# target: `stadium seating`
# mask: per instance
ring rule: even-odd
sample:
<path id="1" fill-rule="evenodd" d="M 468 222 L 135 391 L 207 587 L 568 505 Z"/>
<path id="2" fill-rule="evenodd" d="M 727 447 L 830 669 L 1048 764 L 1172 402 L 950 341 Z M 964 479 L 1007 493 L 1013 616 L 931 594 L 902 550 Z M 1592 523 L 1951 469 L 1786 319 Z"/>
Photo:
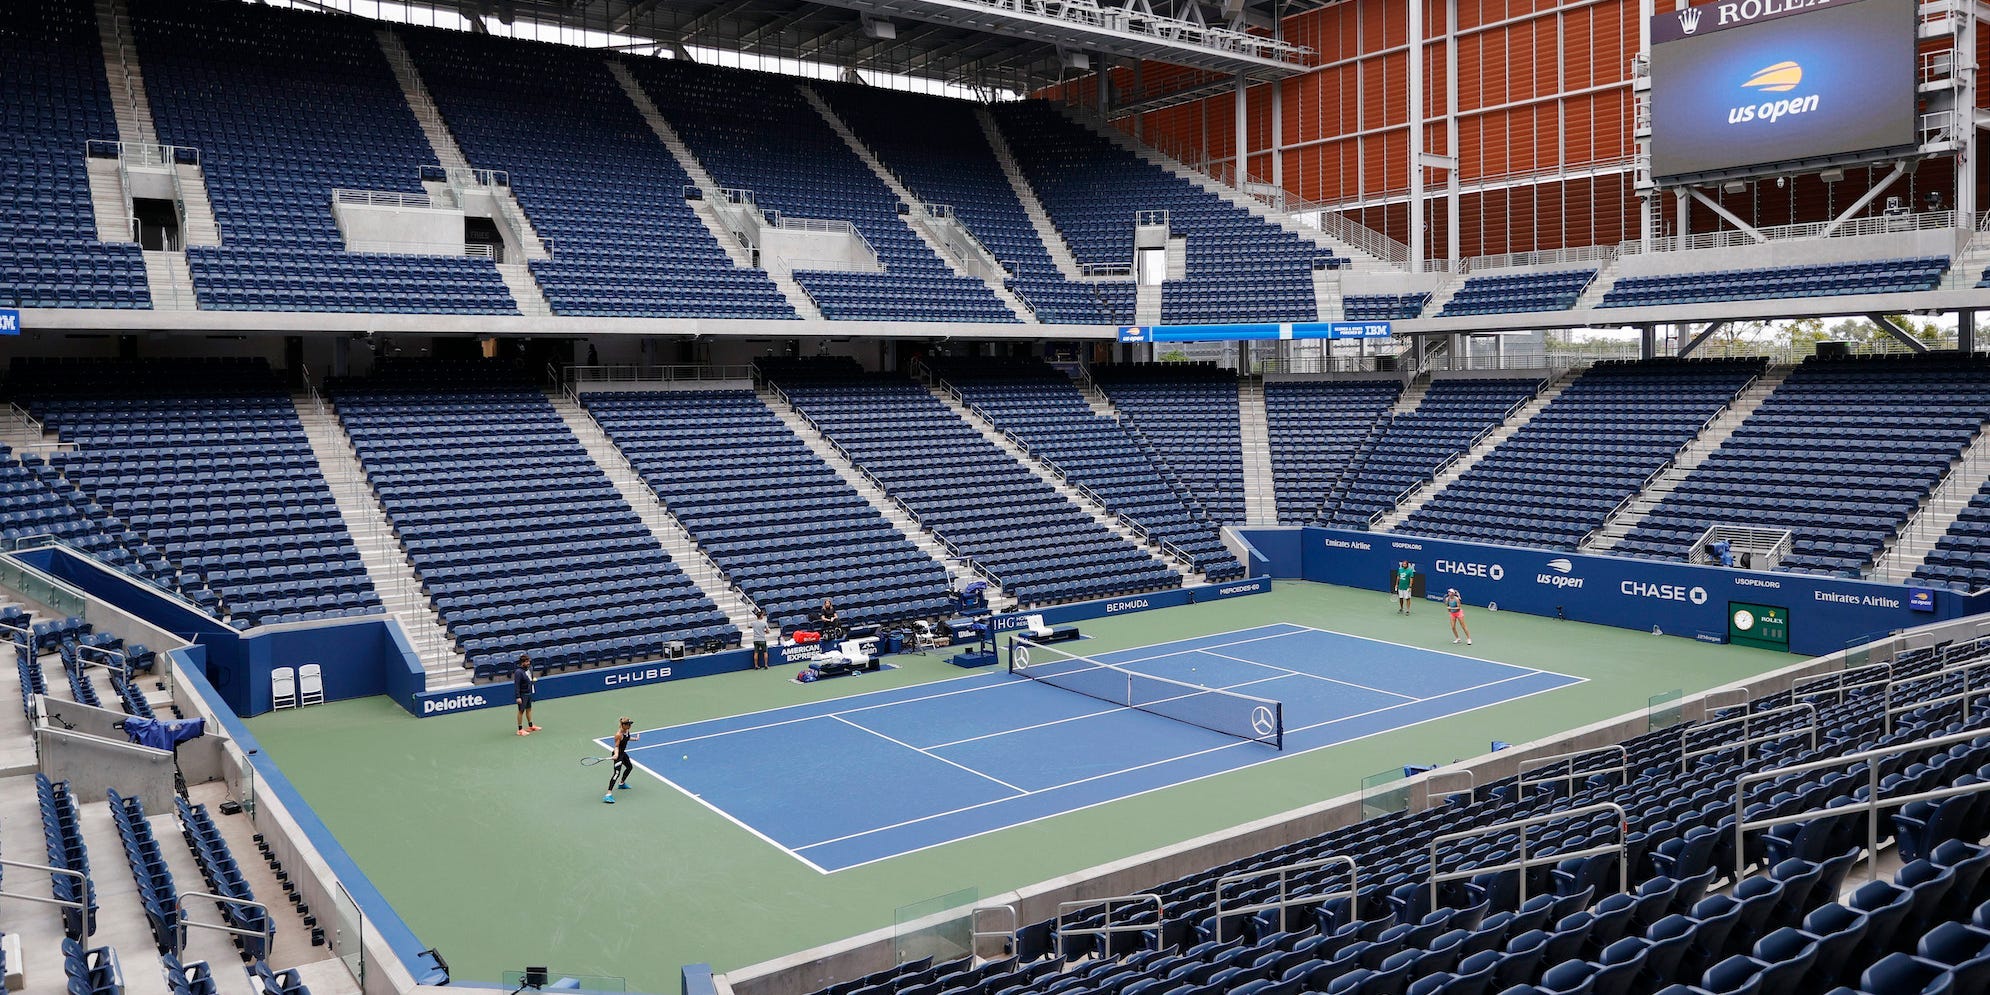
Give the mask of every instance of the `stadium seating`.
<path id="1" fill-rule="evenodd" d="M 111 813 L 123 845 L 138 894 L 160 952 L 164 954 L 174 949 L 179 916 L 176 888 L 170 871 L 139 798 L 122 798 L 114 789 L 108 792 Z"/>
<path id="2" fill-rule="evenodd" d="M 1618 279 L 1599 303 L 1600 307 L 1646 306 L 1781 297 L 1803 297 L 1906 292 L 1928 290 L 1938 283 L 1951 262 L 1946 256 L 1874 260 L 1823 265 L 1771 267 Z"/>
<path id="3" fill-rule="evenodd" d="M 1620 553 L 1685 559 L 1710 525 L 1789 528 L 1793 541 L 1780 569 L 1857 576 L 1899 530 L 1990 418 L 1990 366 L 1948 357 L 1897 356 L 1833 360 L 1811 359 L 1795 370 L 1710 456 L 1662 499 L 1614 550 Z"/>
<path id="4" fill-rule="evenodd" d="M 1006 594 L 1027 606 L 1178 587 L 1182 576 L 1104 526 L 984 437 L 926 391 L 899 377 L 866 373 L 849 361 L 790 361 L 762 359 L 758 367 L 819 430 L 957 551 L 997 578 Z"/>
<path id="5" fill-rule="evenodd" d="M 60 901 L 79 904 L 84 908 L 62 908 L 63 927 L 68 939 L 81 942 L 95 932 L 98 908 L 97 893 L 93 882 L 89 880 L 90 868 L 77 804 L 68 781 L 53 781 L 38 772 L 34 774 L 39 802 L 48 865 L 82 874 L 82 881 L 68 875 L 49 875 L 52 897 Z"/>
<path id="6" fill-rule="evenodd" d="M 184 838 L 196 857 L 209 893 L 236 901 L 217 902 L 224 923 L 232 927 L 266 935 L 240 937 L 240 948 L 246 958 L 259 962 L 270 953 L 265 937 L 273 931 L 266 910 L 238 903 L 254 903 L 256 899 L 220 830 L 203 804 L 192 804 L 182 795 L 174 799 Z"/>
<path id="7" fill-rule="evenodd" d="M 764 611 L 773 625 L 803 628 L 824 596 L 834 599 L 842 623 L 853 625 L 942 616 L 948 612 L 950 583 L 946 569 L 912 543 L 819 458 L 751 391 L 723 390 L 583 393 L 586 408 L 706 554 Z"/>
<path id="8" fill-rule="evenodd" d="M 386 514 L 433 604 L 476 676 L 507 674 L 523 653 L 541 670 L 658 658 L 673 640 L 696 646 L 739 645 L 740 633 L 670 558 L 539 390 L 500 362 L 407 361 L 386 362 L 367 380 L 328 383 L 337 412 Z"/>
<path id="9" fill-rule="evenodd" d="M 1343 317 L 1350 321 L 1378 321 L 1411 319 L 1419 317 L 1432 296 L 1426 292 L 1400 295 L 1350 294 L 1342 298 Z"/>
<path id="10" fill-rule="evenodd" d="M 1604 361 L 1586 371 L 1520 429 L 1407 518 L 1398 528 L 1400 532 L 1491 542 L 1503 542 L 1572 550 L 1697 436 L 1705 424 L 1765 369 L 1760 359 Z"/>
<path id="11" fill-rule="evenodd" d="M 1502 275 L 1471 276 L 1439 311 L 1439 317 L 1534 311 L 1565 310 L 1573 306 L 1597 271 L 1591 268 L 1584 269 Z"/>
<path id="12" fill-rule="evenodd" d="M 975 106 L 962 101 L 853 85 L 821 83 L 814 84 L 839 115 L 905 186 L 926 203 L 952 206 L 956 217 L 990 253 L 1012 270 L 1011 288 L 1031 306 L 1036 317 L 1045 323 L 1130 324 L 1133 320 L 1133 289 L 1129 281 L 1099 282 L 1069 281 L 1061 274 L 1014 192 L 977 120 Z M 906 122 L 917 120 L 918 128 L 906 128 Z"/>
<path id="13" fill-rule="evenodd" d="M 795 260 L 795 278 L 829 320 L 1016 322 L 1018 317 L 981 281 L 956 275 L 899 217 L 900 201 L 836 133 L 788 77 L 705 66 L 679 60 L 636 60 L 629 63 L 632 73 L 713 178 L 722 186 L 753 191 L 760 210 L 785 217 L 849 222 L 860 232 L 885 272 L 837 271 Z"/>
<path id="14" fill-rule="evenodd" d="M 1383 815 L 1162 882 L 1126 882 L 1126 888 L 1160 900 L 1096 905 L 1017 929 L 1002 960 L 911 963 L 824 989 L 818 995 L 962 991 L 1038 995 L 1083 991 L 1365 995 L 1533 995 L 1540 992 L 1636 995 L 1828 990 L 1845 983 L 1876 993 L 1965 990 L 1953 982 L 1990 970 L 1982 924 L 1990 921 L 1990 847 L 1982 846 L 1981 793 L 1940 803 L 1970 816 L 1920 838 L 1926 806 L 1878 823 L 1879 842 L 1915 848 L 1897 875 L 1839 894 L 1866 841 L 1866 815 L 1818 817 L 1750 834 L 1735 848 L 1736 778 L 1868 749 L 1978 730 L 1990 711 L 1949 702 L 1908 711 L 1886 732 L 1883 694 L 1841 678 L 1848 687 L 1821 702 L 1815 748 L 1809 722 L 1779 709 L 1792 700 L 1787 692 L 1755 702 L 1757 743 L 1743 745 L 1734 726 L 1718 736 L 1697 721 L 1627 740 L 1623 754 L 1595 753 L 1532 770 L 1525 785 L 1509 777 L 1427 810 Z M 1803 771 L 1755 782 L 1744 797 L 1747 819 L 1771 819 L 1864 800 L 1867 780 L 1862 764 L 1838 770 Z M 1990 733 L 1949 745 L 1913 748 L 1880 762 L 1884 797 L 1973 781 L 1990 767 Z M 1984 642 L 1904 654 L 1894 662 L 1896 676 L 1928 678 L 1930 698 L 1960 688 L 1960 674 L 1934 671 L 1987 656 Z M 1513 860 L 1518 832 L 1507 824 L 1525 817 L 1546 817 L 1527 831 L 1526 855 L 1550 861 L 1519 872 L 1472 870 Z M 1230 908 L 1302 895 L 1292 909 L 1219 913 L 1219 893 Z M 1486 829 L 1481 837 L 1436 844 L 1438 835 Z M 1431 893 L 1432 869 L 1461 875 Z M 1560 815 L 1603 802 L 1622 809 Z M 1353 860 L 1355 892 L 1343 866 L 1326 857 Z"/>
<path id="15" fill-rule="evenodd" d="M 1214 365 L 1165 363 L 1161 364 L 1092 366 L 1095 383 L 1110 399 L 1140 444 L 1151 451 L 1161 465 L 1178 478 L 1217 524 L 1242 523 L 1246 518 L 1237 376 L 1230 371 Z"/>
<path id="16" fill-rule="evenodd" d="M 512 190 L 537 232 L 552 246 L 553 258 L 529 264 L 555 314 L 582 317 L 687 317 L 793 319 L 796 312 L 764 272 L 735 266 L 683 199 L 690 178 L 652 132 L 606 68 L 604 52 L 447 31 L 403 28 L 399 30 L 427 87 L 468 159 L 479 166 L 507 169 Z"/>
<path id="17" fill-rule="evenodd" d="M 996 425 L 1020 439 L 1036 455 L 1059 469 L 1067 478 L 1093 490 L 1108 507 L 1129 518 L 1149 534 L 1180 549 L 1212 581 L 1243 576 L 1244 566 L 1225 548 L 1219 532 L 1220 522 L 1198 501 L 1192 489 L 1122 425 L 1093 411 L 1069 377 L 1039 361 L 953 360 L 929 360 L 928 367 Z"/>
<path id="18" fill-rule="evenodd" d="M 1403 491 L 1429 478 L 1448 461 L 1470 449 L 1476 440 L 1505 421 L 1514 409 L 1536 393 L 1541 382 L 1533 379 L 1469 379 L 1433 380 L 1415 409 L 1378 422 L 1375 432 L 1368 436 L 1321 498 L 1318 521 L 1334 527 L 1366 529 L 1375 516 L 1393 508 Z"/>
<path id="19" fill-rule="evenodd" d="M 1171 231 L 1186 237 L 1186 278 L 1164 283 L 1163 320 L 1169 323 L 1248 321 L 1313 321 L 1318 315 L 1311 274 L 1315 264 L 1339 266 L 1330 252 L 1132 154 L 1064 116 L 1054 105 L 1036 101 L 1016 101 L 991 107 L 1026 179 L 1080 263 L 1126 265 L 1132 262 L 1135 214 L 1144 211 L 1167 211 Z"/>
<path id="20" fill-rule="evenodd" d="M 136 244 L 99 243 L 84 156 L 86 142 L 117 139 L 94 10 L 83 0 L 8 3 L 0 14 L 0 79 L 0 148 L 8 164 L 8 180 L 0 191 L 0 214 L 8 218 L 8 232 L 0 242 L 0 304 L 12 307 L 79 308 L 150 308 L 143 256 Z"/>
<path id="21" fill-rule="evenodd" d="M 1986 481 L 1971 497 L 1968 504 L 1915 571 L 1912 579 L 1923 583 L 1965 590 L 1976 590 L 1990 585 L 1990 481 Z"/>
<path id="22" fill-rule="evenodd" d="M 0 445 L 0 540 L 13 549 L 52 538 L 112 567 L 171 590 L 176 586 L 175 568 L 156 550 L 107 510 L 78 491 L 61 473 L 35 454 L 17 454 Z M 192 587 L 181 591 L 195 601 L 214 598 L 189 577 Z"/>
<path id="23" fill-rule="evenodd" d="M 335 188 L 422 194 L 419 170 L 435 160 L 366 22 L 356 18 L 209 0 L 168 5 L 136 4 L 131 15 L 160 141 L 198 149 L 222 245 L 189 247 L 187 254 L 196 296 L 204 309 L 402 312 L 453 314 L 516 313 L 516 307 L 491 260 L 451 256 L 348 253 L 331 208 Z"/>
<path id="24" fill-rule="evenodd" d="M 237 627 L 378 613 L 383 610 L 284 385 L 262 360 L 43 361 L 15 359 L 11 379 L 36 416 L 76 449 L 51 454 L 50 463 L 93 500 L 113 511 L 178 566 L 191 599 L 223 614 Z"/>
<path id="25" fill-rule="evenodd" d="M 1397 376 L 1382 379 L 1356 380 L 1268 380 L 1264 385 L 1268 440 L 1280 524 L 1310 524 L 1320 509 L 1323 497 L 1382 426 L 1381 420 L 1400 395 L 1403 384 Z"/>

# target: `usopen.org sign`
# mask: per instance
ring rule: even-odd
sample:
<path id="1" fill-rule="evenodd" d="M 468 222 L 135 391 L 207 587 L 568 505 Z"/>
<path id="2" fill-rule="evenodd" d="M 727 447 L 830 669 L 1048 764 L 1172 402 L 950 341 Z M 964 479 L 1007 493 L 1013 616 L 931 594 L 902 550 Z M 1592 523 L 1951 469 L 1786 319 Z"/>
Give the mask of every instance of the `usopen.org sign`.
<path id="1" fill-rule="evenodd" d="M 20 335 L 20 317 L 18 309 L 8 309 L 0 308 L 0 335 Z"/>

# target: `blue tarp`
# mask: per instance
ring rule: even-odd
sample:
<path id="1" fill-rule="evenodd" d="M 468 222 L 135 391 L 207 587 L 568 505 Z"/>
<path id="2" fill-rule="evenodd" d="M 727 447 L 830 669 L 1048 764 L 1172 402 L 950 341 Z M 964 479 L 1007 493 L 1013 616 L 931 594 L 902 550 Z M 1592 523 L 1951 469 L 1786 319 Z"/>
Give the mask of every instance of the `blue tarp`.
<path id="1" fill-rule="evenodd" d="M 122 723 L 124 730 L 133 742 L 162 750 L 171 750 L 179 743 L 199 737 L 204 734 L 204 719 L 162 720 L 134 717 L 126 718 Z"/>

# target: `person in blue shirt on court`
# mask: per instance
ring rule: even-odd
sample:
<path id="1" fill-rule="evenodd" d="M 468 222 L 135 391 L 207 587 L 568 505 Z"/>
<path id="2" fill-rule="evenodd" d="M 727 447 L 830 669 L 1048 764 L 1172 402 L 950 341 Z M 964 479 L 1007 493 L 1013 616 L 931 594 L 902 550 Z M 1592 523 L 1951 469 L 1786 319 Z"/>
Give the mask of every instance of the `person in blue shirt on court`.
<path id="1" fill-rule="evenodd" d="M 1398 605 L 1398 614 L 1409 615 L 1412 595 L 1413 580 L 1415 573 L 1414 565 L 1406 560 L 1400 562 L 1394 576 L 1395 580 L 1394 584 Z"/>
<path id="2" fill-rule="evenodd" d="M 541 730 L 533 721 L 532 714 L 534 679 L 529 655 L 522 655 L 513 668 L 514 688 L 516 692 L 518 736 L 525 736 Z"/>

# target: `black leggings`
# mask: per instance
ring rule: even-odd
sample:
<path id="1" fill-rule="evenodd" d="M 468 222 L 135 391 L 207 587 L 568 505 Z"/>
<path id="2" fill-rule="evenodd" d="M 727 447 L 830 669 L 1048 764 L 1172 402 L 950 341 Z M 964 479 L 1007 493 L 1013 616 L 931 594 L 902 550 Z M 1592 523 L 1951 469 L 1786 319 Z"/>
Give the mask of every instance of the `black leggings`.
<path id="1" fill-rule="evenodd" d="M 625 783 L 629 774 L 633 771 L 633 763 L 625 757 L 617 757 L 611 769 L 611 777 L 607 786 L 612 790 L 619 781 Z"/>

